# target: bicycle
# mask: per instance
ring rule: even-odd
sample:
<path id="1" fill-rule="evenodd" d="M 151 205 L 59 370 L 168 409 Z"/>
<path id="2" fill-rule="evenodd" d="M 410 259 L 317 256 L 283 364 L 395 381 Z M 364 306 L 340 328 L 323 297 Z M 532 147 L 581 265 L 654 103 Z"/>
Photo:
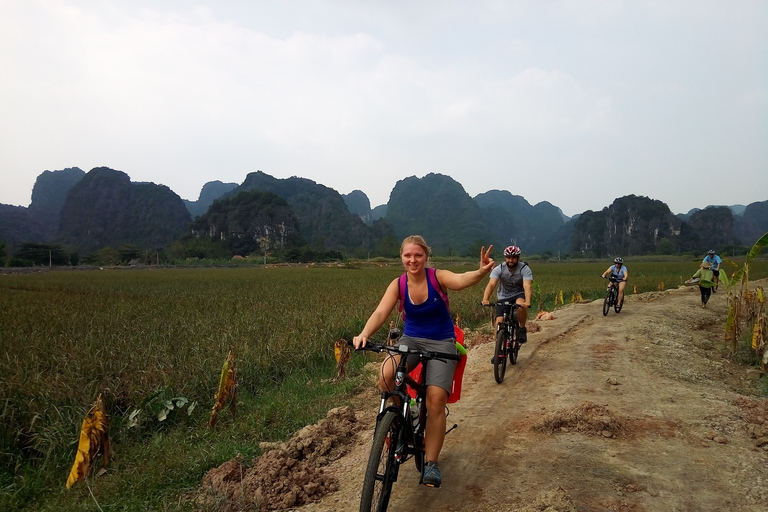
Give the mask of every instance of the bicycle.
<path id="1" fill-rule="evenodd" d="M 618 283 L 621 281 L 616 276 L 612 275 L 606 277 L 610 282 L 606 291 L 606 294 L 603 305 L 603 315 L 606 317 L 610 309 L 613 306 L 616 313 L 620 312 L 623 306 L 623 298 L 620 304 L 618 301 Z"/>
<path id="2" fill-rule="evenodd" d="M 378 353 L 384 351 L 401 357 L 395 373 L 395 386 L 393 390 L 382 392 L 380 407 L 370 454 L 366 469 L 360 505 L 360 512 L 385 512 L 391 496 L 392 486 L 397 480 L 400 465 L 413 458 L 420 475 L 419 484 L 423 483 L 423 476 L 425 458 L 424 435 L 427 419 L 427 413 L 425 404 L 427 387 L 424 381 L 427 363 L 433 361 L 459 360 L 461 356 L 455 353 L 445 353 L 414 349 L 401 345 L 386 345 L 370 342 L 359 349 Z M 418 382 L 407 373 L 407 358 L 412 355 L 417 355 L 424 366 Z M 412 407 L 408 392 L 409 387 L 416 391 L 416 397 Z M 396 405 L 390 398 L 397 398 L 402 405 Z M 459 425 L 454 425 L 447 433 Z"/>
<path id="3" fill-rule="evenodd" d="M 518 357 L 518 353 L 521 345 L 517 338 L 517 331 L 519 326 L 517 316 L 517 309 L 521 307 L 519 304 L 507 301 L 502 301 L 501 303 L 504 307 L 503 320 L 497 325 L 494 362 L 494 377 L 498 385 L 502 383 L 505 375 L 507 360 L 512 364 L 516 364 Z M 494 308 L 494 313 L 491 314 L 494 319 L 496 303 L 489 303 L 488 306 Z"/>

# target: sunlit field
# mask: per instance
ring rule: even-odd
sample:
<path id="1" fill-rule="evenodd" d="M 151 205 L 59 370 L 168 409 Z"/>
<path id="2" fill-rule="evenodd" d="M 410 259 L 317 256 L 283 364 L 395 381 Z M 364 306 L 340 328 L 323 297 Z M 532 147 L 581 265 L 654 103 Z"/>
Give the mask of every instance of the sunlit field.
<path id="1" fill-rule="evenodd" d="M 333 342 L 358 333 L 388 284 L 403 271 L 397 264 L 326 267 L 203 269 L 125 269 L 65 271 L 0 276 L 0 510 L 93 510 L 95 498 L 105 510 L 179 509 L 179 495 L 196 487 L 206 470 L 240 453 L 249 458 L 257 453 L 258 441 L 283 438 L 355 393 L 355 385 L 323 382 L 333 374 Z M 63 488 L 74 458 L 80 425 L 89 407 L 101 392 L 107 401 L 116 460 L 108 472 L 68 491 Z M 539 295 L 534 298 L 534 308 L 552 309 L 560 290 L 566 304 L 579 293 L 584 300 L 602 298 L 606 282 L 599 277 L 610 263 L 531 263 Z M 626 261 L 630 274 L 629 293 L 676 287 L 696 271 L 699 261 Z M 221 422 L 213 431 L 205 428 L 224 359 L 230 347 L 235 350 L 241 394 L 236 419 L 223 412 Z M 486 280 L 469 290 L 450 293 L 452 312 L 460 314 L 466 327 L 489 321 L 489 311 L 479 306 Z M 182 396 L 197 406 L 171 412 L 162 422 L 156 416 L 164 400 Z M 753 262 L 751 278 L 768 277 L 768 261 Z M 474 266 L 436 264 L 460 272 Z M 127 416 L 138 408 L 140 421 L 129 424 Z"/>

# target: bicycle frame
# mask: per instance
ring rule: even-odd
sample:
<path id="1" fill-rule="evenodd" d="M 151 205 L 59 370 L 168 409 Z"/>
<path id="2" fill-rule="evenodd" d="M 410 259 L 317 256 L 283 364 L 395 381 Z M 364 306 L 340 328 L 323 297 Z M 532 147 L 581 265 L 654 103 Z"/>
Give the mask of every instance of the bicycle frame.
<path id="1" fill-rule="evenodd" d="M 427 350 L 412 349 L 404 345 L 384 345 L 377 343 L 370 343 L 362 349 L 374 352 L 387 352 L 393 356 L 399 355 L 400 359 L 395 370 L 395 384 L 393 389 L 382 391 L 378 414 L 376 418 L 377 429 L 383 417 L 391 411 L 398 416 L 398 425 L 404 425 L 399 430 L 397 440 L 398 447 L 402 447 L 402 452 L 395 451 L 395 458 L 399 466 L 408 460 L 411 455 L 421 456 L 423 463 L 424 445 L 424 433 L 427 421 L 427 409 L 425 404 L 427 395 L 426 374 L 426 368 L 430 361 L 460 360 L 462 356 L 445 352 L 434 352 Z M 408 374 L 408 356 L 419 356 L 419 361 L 423 366 L 420 378 L 418 382 Z M 414 429 L 411 413 L 411 407 L 408 386 L 416 390 L 416 401 L 419 411 L 418 425 Z M 397 471 L 395 469 L 391 482 L 397 482 Z M 389 403 L 390 398 L 394 399 Z"/>
<path id="2" fill-rule="evenodd" d="M 516 335 L 518 324 L 516 310 L 521 307 L 515 302 L 505 301 L 501 301 L 497 303 L 489 303 L 494 309 L 492 318 L 496 318 L 495 307 L 499 304 L 504 305 L 502 320 L 497 326 L 496 335 L 496 340 L 493 363 L 494 363 L 494 378 L 498 384 L 502 383 L 505 376 L 507 360 L 512 364 L 516 363 L 520 344 L 517 340 Z"/>
<path id="3" fill-rule="evenodd" d="M 504 311 L 502 323 L 499 325 L 503 325 L 506 329 L 510 339 L 512 339 L 518 325 L 516 310 L 520 307 L 517 303 L 508 302 L 508 301 L 501 302 L 504 306 Z"/>
<path id="4" fill-rule="evenodd" d="M 420 358 L 420 362 L 424 365 L 419 382 L 412 378 L 407 371 L 408 348 L 404 346 L 398 346 L 406 349 L 406 353 L 399 350 L 401 356 L 395 371 L 395 389 L 382 391 L 379 411 L 377 418 L 377 424 L 386 412 L 390 410 L 395 411 L 405 424 L 412 424 L 412 419 L 410 407 L 410 397 L 408 393 L 408 387 L 416 390 L 416 401 L 419 412 L 418 424 L 416 429 L 403 428 L 403 434 L 407 437 L 400 440 L 400 444 L 404 446 L 406 453 L 396 454 L 399 463 L 404 463 L 410 455 L 423 451 L 423 436 L 426 423 L 426 408 L 424 404 L 426 397 L 426 386 L 424 380 L 429 359 Z M 398 398 L 401 403 L 400 408 L 394 404 L 387 406 L 389 398 Z"/>
<path id="5" fill-rule="evenodd" d="M 606 295 L 603 306 L 603 315 L 606 317 L 611 307 L 614 307 L 617 314 L 620 311 L 623 305 L 623 299 L 621 304 L 618 303 L 619 289 L 619 284 L 621 281 L 615 275 L 611 275 L 604 278 L 610 280 L 606 291 Z"/>

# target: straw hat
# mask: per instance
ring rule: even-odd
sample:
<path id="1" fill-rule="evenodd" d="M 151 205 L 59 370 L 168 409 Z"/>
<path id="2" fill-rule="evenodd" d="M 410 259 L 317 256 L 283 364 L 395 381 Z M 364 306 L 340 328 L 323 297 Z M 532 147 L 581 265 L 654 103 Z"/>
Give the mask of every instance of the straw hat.
<path id="1" fill-rule="evenodd" d="M 700 267 L 706 269 L 710 269 L 712 266 L 712 264 L 706 261 L 701 263 Z"/>

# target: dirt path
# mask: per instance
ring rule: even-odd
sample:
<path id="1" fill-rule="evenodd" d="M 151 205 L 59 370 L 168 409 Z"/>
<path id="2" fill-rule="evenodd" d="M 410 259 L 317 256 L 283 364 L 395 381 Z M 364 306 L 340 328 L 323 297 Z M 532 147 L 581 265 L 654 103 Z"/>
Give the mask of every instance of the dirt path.
<path id="1" fill-rule="evenodd" d="M 470 352 L 461 401 L 450 408 L 449 425 L 457 423 L 459 428 L 447 436 L 440 463 L 445 482 L 439 490 L 418 485 L 418 474 L 410 462 L 402 467 L 389 510 L 480 511 L 544 510 L 557 511 L 768 511 L 768 452 L 757 446 L 768 433 L 768 406 L 751 398 L 759 386 L 755 374 L 720 357 L 725 294 L 714 295 L 707 310 L 700 309 L 697 287 L 628 297 L 623 312 L 602 317 L 601 303 L 575 304 L 558 310 L 555 321 L 541 322 L 542 331 L 530 335 L 516 366 L 509 367 L 504 383 L 498 386 L 492 377 L 490 335 L 485 335 Z M 328 467 L 340 480 L 340 489 L 322 501 L 296 509 L 309 512 L 357 510 L 360 486 L 372 432 L 365 428 L 352 452 Z"/>
<path id="2" fill-rule="evenodd" d="M 714 294 L 707 310 L 699 308 L 698 287 L 628 296 L 622 313 L 602 317 L 601 302 L 569 305 L 557 311 L 555 320 L 540 323 L 541 331 L 529 335 L 517 365 L 508 367 L 504 384 L 495 384 L 490 363 L 493 349 L 490 331 L 472 336 L 461 401 L 451 407 L 447 424 L 460 426 L 447 436 L 440 463 L 444 481 L 440 490 L 419 486 L 416 468 L 411 461 L 402 466 L 389 511 L 636 511 L 768 511 L 768 401 L 755 399 L 759 384 L 756 373 L 721 357 L 725 294 Z M 354 445 L 347 455 L 325 466 L 325 472 L 339 479 L 339 489 L 315 503 L 291 510 L 307 512 L 356 511 L 379 398 L 372 388 L 364 407 L 356 411 L 357 423 L 364 427 L 351 437 Z"/>

